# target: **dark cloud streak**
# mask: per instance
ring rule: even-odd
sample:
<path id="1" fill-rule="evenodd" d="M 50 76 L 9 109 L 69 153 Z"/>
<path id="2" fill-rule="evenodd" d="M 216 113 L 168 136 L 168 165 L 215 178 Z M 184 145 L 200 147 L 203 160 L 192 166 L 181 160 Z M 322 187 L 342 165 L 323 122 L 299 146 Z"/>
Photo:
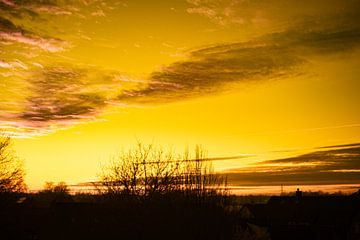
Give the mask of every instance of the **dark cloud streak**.
<path id="1" fill-rule="evenodd" d="M 360 183 L 360 147 L 356 144 L 347 144 L 345 145 L 341 145 L 336 149 L 322 151 L 318 151 L 302 155 L 295 157 L 258 162 L 252 167 L 245 168 L 234 170 L 229 173 L 229 182 L 239 184 L 257 185 L 261 184 L 265 185 L 296 184 L 309 184 Z"/>
<path id="2" fill-rule="evenodd" d="M 247 83 L 255 80 L 262 81 L 298 75 L 303 73 L 301 69 L 304 64 L 308 63 L 308 59 L 310 55 L 315 54 L 322 56 L 349 51 L 360 46 L 360 29 L 344 30 L 339 30 L 331 32 L 325 31 L 319 32 L 315 32 L 291 30 L 267 35 L 252 41 L 244 43 L 222 44 L 198 50 L 191 52 L 188 60 L 181 62 L 177 62 L 151 74 L 148 86 L 145 88 L 123 94 L 119 96 L 120 100 L 128 101 L 153 102 L 174 101 L 188 97 L 200 96 L 206 94 L 215 93 L 224 89 L 228 84 L 235 83 Z"/>
<path id="3" fill-rule="evenodd" d="M 54 121 L 63 122 L 90 118 L 94 118 L 101 109 L 108 105 L 109 96 L 111 91 L 116 91 L 119 84 L 111 73 L 94 73 L 94 70 L 77 68 L 65 66 L 45 68 L 31 76 L 30 83 L 30 95 L 26 98 L 25 110 L 16 117 L 30 124 L 45 126 Z"/>
<path id="4" fill-rule="evenodd" d="M 225 44 L 219 44 L 190 52 L 187 60 L 169 65 L 151 74 L 148 85 L 136 91 L 126 92 L 119 96 L 120 100 L 130 102 L 134 101 L 147 103 L 177 101 L 187 97 L 199 96 L 218 92 L 224 90 L 228 84 L 250 82 L 254 80 L 264 81 L 276 78 L 302 74 L 302 66 L 310 61 L 311 56 L 327 56 L 350 51 L 360 46 L 360 0 L 344 1 L 340 0 L 298 1 L 294 0 L 254 1 L 219 0 L 187 0 L 191 7 L 187 10 L 191 14 L 199 14 L 223 25 L 249 26 L 273 29 L 268 32 L 263 31 L 261 36 L 248 42 L 244 42 Z"/>

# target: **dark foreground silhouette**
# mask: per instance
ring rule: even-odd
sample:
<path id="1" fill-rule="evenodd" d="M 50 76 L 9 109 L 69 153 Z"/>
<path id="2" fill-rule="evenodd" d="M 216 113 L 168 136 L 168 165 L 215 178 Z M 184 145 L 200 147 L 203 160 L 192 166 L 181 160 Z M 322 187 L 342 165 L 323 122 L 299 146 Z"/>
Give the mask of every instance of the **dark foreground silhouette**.
<path id="1" fill-rule="evenodd" d="M 6 194 L 1 195 L 0 217 L 1 239 L 86 239 L 179 239 L 183 240 L 194 239 L 294 239 L 345 239 L 356 240 L 360 239 L 359 192 L 349 196 L 302 196 L 299 191 L 296 196 L 282 196 L 272 197 L 265 203 L 238 203 L 243 198 L 217 195 L 206 196 L 190 195 L 173 192 L 173 193 L 143 197 L 120 194 L 114 195 L 109 194 L 97 195 L 71 195 L 64 193 Z"/>
<path id="2" fill-rule="evenodd" d="M 297 190 L 295 196 L 274 196 L 270 198 L 266 204 L 246 204 L 242 206 L 238 214 L 241 220 L 240 228 L 245 232 L 249 232 L 249 235 L 261 237 L 266 235 L 274 239 L 286 239 L 297 240 L 322 239 L 333 240 L 337 239 L 360 240 L 360 191 L 349 196 L 341 195 L 313 195 L 303 196 L 302 192 Z"/>
<path id="3" fill-rule="evenodd" d="M 173 193 L 172 194 L 142 198 L 123 195 L 85 195 L 79 196 L 59 195 L 55 196 L 27 195 L 25 200 L 20 199 L 21 203 L 9 203 L 1 208 L 0 217 L 1 239 L 123 239 L 230 239 L 235 225 L 234 217 L 225 211 L 223 206 L 219 205 L 219 199 L 215 196 L 203 198 L 193 198 L 179 194 Z"/>

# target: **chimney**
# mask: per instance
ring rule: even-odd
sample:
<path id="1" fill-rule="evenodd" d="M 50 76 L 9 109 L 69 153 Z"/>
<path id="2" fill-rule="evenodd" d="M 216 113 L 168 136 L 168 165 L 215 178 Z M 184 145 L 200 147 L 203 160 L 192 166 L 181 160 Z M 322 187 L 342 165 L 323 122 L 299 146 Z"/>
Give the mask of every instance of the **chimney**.
<path id="1" fill-rule="evenodd" d="M 301 199 L 302 195 L 302 191 L 299 190 L 299 188 L 297 188 L 296 195 L 297 202 L 298 201 Z"/>

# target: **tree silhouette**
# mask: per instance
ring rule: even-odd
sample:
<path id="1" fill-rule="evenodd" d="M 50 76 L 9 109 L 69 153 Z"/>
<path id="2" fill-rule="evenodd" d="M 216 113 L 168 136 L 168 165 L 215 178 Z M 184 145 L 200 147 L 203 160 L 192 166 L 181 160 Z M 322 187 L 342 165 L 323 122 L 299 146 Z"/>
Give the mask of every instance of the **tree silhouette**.
<path id="1" fill-rule="evenodd" d="M 53 182 L 46 182 L 44 186 L 44 189 L 40 192 L 49 193 L 67 194 L 69 194 L 69 188 L 65 182 L 60 182 L 56 184 Z"/>
<path id="2" fill-rule="evenodd" d="M 199 145 L 195 149 L 195 158 L 192 158 L 187 150 L 183 155 L 176 156 L 171 150 L 164 150 L 161 146 L 145 145 L 139 142 L 136 147 L 126 152 L 124 152 L 116 158 L 112 159 L 111 163 L 104 168 L 100 178 L 101 183 L 107 193 L 118 193 L 142 196 L 151 196 L 154 194 L 160 194 L 172 192 L 181 192 L 199 196 L 209 194 L 216 192 L 218 194 L 226 188 L 226 177 L 214 173 L 210 162 L 206 159 L 204 150 Z"/>
<path id="3" fill-rule="evenodd" d="M 14 152 L 11 147 L 11 137 L 0 136 L 0 192 L 19 192 L 24 191 L 26 187 L 24 181 L 24 172 L 22 162 L 16 157 Z"/>

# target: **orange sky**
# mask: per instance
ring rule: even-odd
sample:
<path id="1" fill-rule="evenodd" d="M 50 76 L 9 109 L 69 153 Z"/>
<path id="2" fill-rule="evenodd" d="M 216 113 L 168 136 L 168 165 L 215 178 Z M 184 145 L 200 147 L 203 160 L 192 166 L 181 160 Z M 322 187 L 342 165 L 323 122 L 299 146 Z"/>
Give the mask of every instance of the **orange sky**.
<path id="1" fill-rule="evenodd" d="M 360 30 L 358 25 L 360 13 L 358 1 L 325 0 L 313 1 L 278 0 L 268 1 L 200 0 L 148 1 L 143 0 L 121 1 L 90 0 L 86 1 L 31 1 L 27 4 L 22 1 L 0 1 L 0 117 L 0 129 L 14 137 L 14 147 L 18 155 L 25 163 L 27 185 L 32 189 L 40 189 L 46 181 L 63 181 L 74 183 L 96 180 L 101 167 L 111 156 L 134 145 L 137 140 L 173 148 L 180 152 L 187 146 L 204 145 L 210 157 L 220 157 L 246 155 L 246 158 L 214 162 L 215 170 L 240 172 L 244 168 L 262 167 L 265 160 L 293 157 L 318 151 L 317 147 L 360 142 L 360 113 L 358 109 L 360 84 Z M 335 165 L 328 169 L 320 168 L 319 173 L 345 169 L 351 172 L 336 175 L 337 183 L 358 183 L 360 154 L 356 145 L 346 150 L 356 151 L 357 157 L 344 159 L 348 165 Z M 301 168 L 309 173 L 301 182 L 310 178 L 314 182 L 333 177 L 315 174 L 306 168 Z M 314 162 L 320 166 L 324 163 L 315 158 Z M 300 168 L 302 163 L 297 162 L 295 167 Z"/>

